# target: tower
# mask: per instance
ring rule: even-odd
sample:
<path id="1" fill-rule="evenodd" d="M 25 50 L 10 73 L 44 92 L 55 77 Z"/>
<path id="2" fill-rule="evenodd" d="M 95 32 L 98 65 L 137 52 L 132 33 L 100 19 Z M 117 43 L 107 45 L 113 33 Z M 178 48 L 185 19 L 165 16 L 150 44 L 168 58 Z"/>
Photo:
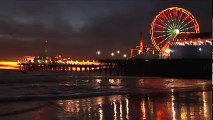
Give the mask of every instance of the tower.
<path id="1" fill-rule="evenodd" d="M 140 54 L 144 53 L 144 37 L 143 32 L 140 32 L 140 40 L 139 53 Z"/>
<path id="2" fill-rule="evenodd" d="M 48 45 L 48 41 L 46 39 L 44 42 L 44 57 L 47 57 L 47 53 L 48 51 L 47 47 Z"/>

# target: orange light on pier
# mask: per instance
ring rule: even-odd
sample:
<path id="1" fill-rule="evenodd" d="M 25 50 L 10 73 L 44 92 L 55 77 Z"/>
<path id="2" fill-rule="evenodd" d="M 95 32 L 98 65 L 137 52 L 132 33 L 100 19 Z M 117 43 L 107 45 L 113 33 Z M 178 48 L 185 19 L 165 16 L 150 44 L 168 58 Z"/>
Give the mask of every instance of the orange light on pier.
<path id="1" fill-rule="evenodd" d="M 18 67 L 17 62 L 11 61 L 0 61 L 0 69 L 18 69 Z"/>

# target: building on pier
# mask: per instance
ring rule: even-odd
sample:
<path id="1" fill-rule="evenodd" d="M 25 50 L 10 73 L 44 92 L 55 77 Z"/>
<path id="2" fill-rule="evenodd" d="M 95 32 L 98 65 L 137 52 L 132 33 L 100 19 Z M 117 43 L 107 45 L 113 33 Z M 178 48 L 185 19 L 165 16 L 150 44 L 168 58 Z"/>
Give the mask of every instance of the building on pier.
<path id="1" fill-rule="evenodd" d="M 159 52 L 151 45 L 145 45 L 144 42 L 144 36 L 143 32 L 140 32 L 140 41 L 139 46 L 135 46 L 135 48 L 131 48 L 130 51 L 130 58 L 135 59 L 139 59 L 137 58 L 142 59 L 157 59 L 159 58 L 158 54 Z"/>
<path id="2" fill-rule="evenodd" d="M 181 59 L 185 58 L 189 59 L 200 58 L 212 58 L 212 34 L 211 32 L 207 32 L 205 33 L 185 33 L 177 35 L 173 42 L 170 44 L 169 49 L 170 55 L 170 59 Z"/>

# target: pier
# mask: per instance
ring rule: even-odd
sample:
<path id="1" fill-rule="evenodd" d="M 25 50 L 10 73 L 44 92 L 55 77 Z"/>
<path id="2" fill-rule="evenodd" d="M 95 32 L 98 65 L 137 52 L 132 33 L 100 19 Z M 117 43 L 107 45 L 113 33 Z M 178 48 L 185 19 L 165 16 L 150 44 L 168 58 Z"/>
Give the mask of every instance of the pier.
<path id="1" fill-rule="evenodd" d="M 203 78 L 207 79 L 211 78 L 212 69 L 211 64 L 212 66 L 212 59 L 127 59 L 100 59 L 97 63 L 91 64 L 58 64 L 60 63 L 52 64 L 48 64 L 26 63 L 19 63 L 19 70 L 22 71 L 52 71 L 71 72 L 75 72 L 96 73 L 97 75 L 118 76 L 147 76 L 164 77 L 197 78 Z"/>
<path id="2" fill-rule="evenodd" d="M 18 63 L 19 67 L 19 70 L 23 72 L 30 71 L 54 71 L 71 72 L 95 72 L 100 74 L 98 75 L 111 75 L 109 76 L 115 75 L 117 76 L 124 75 L 124 67 L 123 69 L 122 64 L 117 63 L 119 62 L 114 62 L 110 61 L 112 62 L 103 62 L 91 64 L 65 64 L 53 63 L 49 64 L 41 63 L 43 64 L 33 63 Z"/>

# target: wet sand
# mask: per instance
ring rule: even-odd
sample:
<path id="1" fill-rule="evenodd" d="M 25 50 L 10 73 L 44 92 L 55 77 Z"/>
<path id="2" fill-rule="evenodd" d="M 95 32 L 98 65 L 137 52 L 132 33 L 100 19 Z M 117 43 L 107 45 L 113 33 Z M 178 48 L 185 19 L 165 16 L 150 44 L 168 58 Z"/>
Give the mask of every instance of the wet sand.
<path id="1" fill-rule="evenodd" d="M 47 82 L 39 81 L 29 82 L 24 82 L 19 83 L 15 82 L 11 83 L 0 83 L 0 109 L 1 107 L 0 116 L 0 120 L 71 120 L 121 120 L 119 119 L 128 120 L 144 120 L 142 119 L 151 120 L 187 120 L 191 119 L 196 120 L 211 120 L 212 113 L 211 112 L 212 107 L 211 80 L 179 79 L 130 77 L 117 77 L 113 78 L 101 77 L 98 78 L 94 77 L 80 77 L 75 78 L 68 76 L 64 76 L 63 80 L 59 77 L 62 81 L 58 80 L 54 80 Z M 39 78 L 45 79 L 45 76 L 38 77 Z"/>

